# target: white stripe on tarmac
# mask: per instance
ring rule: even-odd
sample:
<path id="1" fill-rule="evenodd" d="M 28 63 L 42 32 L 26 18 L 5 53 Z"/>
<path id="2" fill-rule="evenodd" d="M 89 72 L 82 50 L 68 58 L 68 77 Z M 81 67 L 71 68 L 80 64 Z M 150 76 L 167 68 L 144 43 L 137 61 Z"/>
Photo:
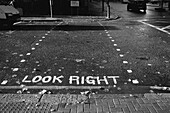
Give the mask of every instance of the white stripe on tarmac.
<path id="1" fill-rule="evenodd" d="M 161 29 L 165 30 L 163 29 L 167 29 L 170 28 L 170 25 L 167 26 L 162 28 Z"/>
<path id="2" fill-rule="evenodd" d="M 22 23 L 22 21 L 18 21 L 20 22 L 16 22 L 12 25 L 16 25 Z"/>
<path id="3" fill-rule="evenodd" d="M 143 20 L 137 20 L 140 22 L 151 27 L 163 32 L 169 34 L 170 36 L 170 32 L 167 31 L 158 27 L 148 23 L 141 21 Z"/>
<path id="4" fill-rule="evenodd" d="M 21 89 L 25 88 L 32 89 L 100 89 L 102 87 L 107 87 L 105 86 L 23 86 L 25 87 L 17 86 L 0 86 L 0 89 Z"/>

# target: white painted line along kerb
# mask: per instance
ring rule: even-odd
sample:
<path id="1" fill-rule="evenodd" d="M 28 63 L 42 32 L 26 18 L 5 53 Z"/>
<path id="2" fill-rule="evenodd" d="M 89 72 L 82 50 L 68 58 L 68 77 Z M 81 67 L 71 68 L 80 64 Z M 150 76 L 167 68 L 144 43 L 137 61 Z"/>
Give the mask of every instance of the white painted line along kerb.
<path id="1" fill-rule="evenodd" d="M 167 26 L 162 28 L 160 28 L 164 30 L 165 29 L 170 29 L 170 25 Z"/>
<path id="2" fill-rule="evenodd" d="M 169 34 L 170 36 L 170 32 L 167 31 L 158 27 L 148 23 L 141 21 L 143 20 L 138 20 L 138 22 L 140 22 L 151 27 L 163 32 Z"/>
<path id="3" fill-rule="evenodd" d="M 16 22 L 12 25 L 16 25 L 22 23 L 22 21 L 18 21 L 20 22 Z"/>
<path id="4" fill-rule="evenodd" d="M 105 86 L 24 86 L 24 88 L 33 89 L 100 89 L 102 87 L 107 87 Z M 23 89 L 23 87 L 19 86 L 0 86 L 0 89 Z"/>

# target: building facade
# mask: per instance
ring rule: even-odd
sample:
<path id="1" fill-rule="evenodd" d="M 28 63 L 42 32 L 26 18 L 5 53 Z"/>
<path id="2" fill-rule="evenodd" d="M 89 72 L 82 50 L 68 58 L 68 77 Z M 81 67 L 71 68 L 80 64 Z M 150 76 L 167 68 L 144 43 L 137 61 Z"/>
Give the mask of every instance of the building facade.
<path id="1" fill-rule="evenodd" d="M 50 5 L 52 8 L 53 15 L 86 15 L 88 12 L 88 5 L 90 0 L 15 0 L 14 6 L 20 11 L 23 16 L 35 16 L 50 15 L 51 11 L 50 13 Z M 49 4 L 51 3 L 51 5 Z"/>

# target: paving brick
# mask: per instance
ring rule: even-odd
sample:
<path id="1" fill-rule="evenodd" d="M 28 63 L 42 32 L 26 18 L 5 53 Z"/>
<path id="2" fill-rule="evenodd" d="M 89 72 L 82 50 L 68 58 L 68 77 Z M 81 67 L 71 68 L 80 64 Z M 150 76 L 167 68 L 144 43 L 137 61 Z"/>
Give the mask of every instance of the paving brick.
<path id="1" fill-rule="evenodd" d="M 170 98 L 170 94 L 168 93 L 162 93 L 161 95 L 162 97 L 166 97 Z"/>
<path id="2" fill-rule="evenodd" d="M 114 102 L 113 104 L 113 99 L 108 99 L 107 102 L 110 108 L 111 107 L 115 107 Z"/>
<path id="3" fill-rule="evenodd" d="M 159 103 L 152 103 L 152 104 L 156 111 L 161 110 L 161 107 L 157 104 Z"/>
<path id="4" fill-rule="evenodd" d="M 102 108 L 103 106 L 103 111 L 106 112 L 110 112 L 109 107 L 107 103 L 103 103 Z"/>
<path id="5" fill-rule="evenodd" d="M 68 112 L 68 113 L 72 110 L 70 108 L 66 108 L 66 104 L 62 103 L 58 105 L 58 110 L 56 111 L 61 112 Z"/>
<path id="6" fill-rule="evenodd" d="M 70 111 L 70 113 L 77 113 L 77 106 L 73 106 Z"/>
<path id="7" fill-rule="evenodd" d="M 140 98 L 138 98 L 136 99 L 138 103 L 143 104 L 144 104 L 144 101 Z"/>
<path id="8" fill-rule="evenodd" d="M 139 103 L 137 101 L 133 101 L 132 103 L 134 106 L 137 111 L 140 107 L 141 107 Z"/>
<path id="9" fill-rule="evenodd" d="M 163 103 L 168 102 L 168 99 L 167 98 L 163 98 L 162 100 L 161 98 L 161 102 L 165 102 Z"/>
<path id="10" fill-rule="evenodd" d="M 0 100 L 1 103 L 8 102 L 38 102 L 39 98 L 40 100 L 40 95 L 38 94 L 6 94 L 2 96 Z"/>
<path id="11" fill-rule="evenodd" d="M 125 107 L 121 109 L 124 111 L 122 112 L 126 113 L 130 113 L 130 111 L 128 107 Z"/>
<path id="12" fill-rule="evenodd" d="M 145 95 L 144 93 L 144 97 L 148 99 L 154 99 L 159 98 L 161 97 L 157 94 L 150 93 L 146 93 Z"/>
<path id="13" fill-rule="evenodd" d="M 148 103 L 152 103 L 146 98 L 142 98 L 142 99 L 145 104 Z"/>
<path id="14" fill-rule="evenodd" d="M 90 112 L 95 113 L 97 113 L 97 106 L 94 104 L 90 104 Z"/>
<path id="15" fill-rule="evenodd" d="M 84 107 L 84 112 L 90 112 L 90 104 L 84 104 L 83 109 Z"/>
<path id="16" fill-rule="evenodd" d="M 146 103 L 148 104 L 140 104 L 141 107 L 148 107 L 153 105 L 150 103 Z"/>
<path id="17" fill-rule="evenodd" d="M 95 100 L 96 104 L 97 105 L 102 105 L 103 103 L 101 99 L 97 99 Z"/>
<path id="18" fill-rule="evenodd" d="M 48 102 L 53 104 L 57 104 L 60 103 L 60 99 L 62 95 L 48 95 L 46 94 L 42 96 L 41 101 L 42 102 Z"/>
<path id="19" fill-rule="evenodd" d="M 170 110 L 158 110 L 158 113 L 170 113 Z"/>
<path id="20" fill-rule="evenodd" d="M 147 107 L 151 113 L 158 113 L 154 107 L 152 106 L 148 106 L 150 107 Z"/>
<path id="21" fill-rule="evenodd" d="M 139 110 L 139 111 L 143 111 L 145 113 L 151 113 L 147 107 L 143 107 L 145 108 Z"/>
<path id="22" fill-rule="evenodd" d="M 79 113 L 83 112 L 83 104 L 78 104 L 77 107 L 77 113 Z"/>
<path id="23" fill-rule="evenodd" d="M 162 102 L 158 102 L 160 103 L 156 103 L 160 106 L 161 109 L 166 109 L 170 107 L 168 106 L 164 103 Z"/>
<path id="24" fill-rule="evenodd" d="M 97 105 L 97 113 L 102 113 L 103 112 L 103 108 L 100 104 L 98 107 Z"/>
<path id="25" fill-rule="evenodd" d="M 120 103 L 119 99 L 113 99 L 113 102 L 116 107 L 120 105 Z"/>
<path id="26" fill-rule="evenodd" d="M 114 113 L 115 112 L 122 112 L 123 113 L 123 109 L 121 108 L 110 107 L 110 111 Z"/>
<path id="27" fill-rule="evenodd" d="M 145 113 L 142 111 L 132 111 L 134 112 L 130 112 L 133 113 Z"/>
<path id="28" fill-rule="evenodd" d="M 128 103 L 130 104 L 127 104 L 128 108 L 129 108 L 130 112 L 132 112 L 136 111 L 134 105 L 132 103 Z"/>
<path id="29" fill-rule="evenodd" d="M 143 111 L 148 110 L 147 107 L 143 106 L 142 106 L 138 108 L 137 107 L 137 111 Z"/>
<path id="30" fill-rule="evenodd" d="M 67 99 L 71 101 L 72 101 L 76 99 L 77 97 L 77 101 L 80 102 L 86 101 L 88 98 L 87 96 L 83 95 L 76 95 L 78 96 L 74 95 L 69 96 L 72 98 Z"/>

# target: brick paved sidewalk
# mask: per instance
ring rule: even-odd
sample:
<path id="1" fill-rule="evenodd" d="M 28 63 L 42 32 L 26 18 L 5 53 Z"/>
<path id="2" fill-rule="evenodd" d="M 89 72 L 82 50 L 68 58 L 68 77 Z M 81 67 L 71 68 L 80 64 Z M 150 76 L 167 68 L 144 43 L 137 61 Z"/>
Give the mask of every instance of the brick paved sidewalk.
<path id="1" fill-rule="evenodd" d="M 0 112 L 3 113 L 169 113 L 170 111 L 170 94 L 151 94 L 147 93 L 149 94 L 133 94 L 135 95 L 129 94 L 91 94 L 87 96 L 88 95 L 81 94 L 83 95 L 69 94 L 0 94 Z"/>

